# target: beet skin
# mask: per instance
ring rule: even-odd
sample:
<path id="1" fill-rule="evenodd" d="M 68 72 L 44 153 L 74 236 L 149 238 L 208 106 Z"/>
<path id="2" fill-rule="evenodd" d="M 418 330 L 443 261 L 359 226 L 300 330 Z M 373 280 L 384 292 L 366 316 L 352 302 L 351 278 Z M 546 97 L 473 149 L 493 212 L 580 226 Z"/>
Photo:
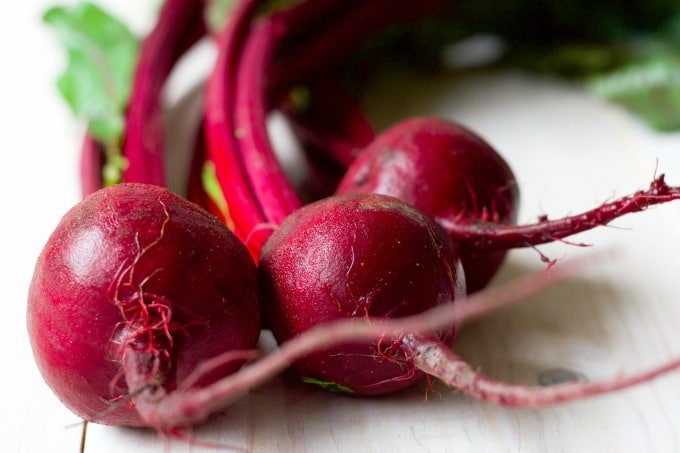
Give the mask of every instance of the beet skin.
<path id="1" fill-rule="evenodd" d="M 203 361 L 230 350 L 247 350 L 255 347 L 260 332 L 260 317 L 257 297 L 255 267 L 246 249 L 216 217 L 165 189 L 150 185 L 126 183 L 100 190 L 87 197 L 65 215 L 49 239 L 37 262 L 29 291 L 27 316 L 30 339 L 37 364 L 46 382 L 67 407 L 84 419 L 100 423 L 122 425 L 146 425 L 136 409 L 136 398 L 144 398 L 144 392 L 133 395 L 125 380 L 139 382 L 139 388 L 157 386 L 165 393 L 171 393 Z M 242 360 L 217 367 L 201 379 L 202 385 L 237 370 Z"/>
<path id="2" fill-rule="evenodd" d="M 277 340 L 281 343 L 317 325 L 343 318 L 394 318 L 412 315 L 441 304 L 451 303 L 464 294 L 464 278 L 456 250 L 443 231 L 435 222 L 412 207 L 392 197 L 360 194 L 332 197 L 307 205 L 287 218 L 264 245 L 259 266 L 261 297 L 267 319 Z M 410 356 L 402 350 L 403 343 L 380 342 L 343 344 L 300 360 L 294 366 L 305 380 L 333 389 L 359 395 L 370 395 L 388 393 L 410 386 L 422 379 L 423 373 L 415 371 Z M 437 334 L 444 341 L 451 342 L 455 331 L 453 327 Z"/>

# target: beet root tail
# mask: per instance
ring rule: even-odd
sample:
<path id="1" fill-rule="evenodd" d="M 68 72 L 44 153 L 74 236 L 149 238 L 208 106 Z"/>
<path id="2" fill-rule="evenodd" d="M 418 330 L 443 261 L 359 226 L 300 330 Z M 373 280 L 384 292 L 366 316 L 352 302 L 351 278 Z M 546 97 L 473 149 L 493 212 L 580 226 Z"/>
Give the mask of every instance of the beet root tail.
<path id="1" fill-rule="evenodd" d="M 663 174 L 654 179 L 648 188 L 603 204 L 591 210 L 575 215 L 553 220 L 543 218 L 534 224 L 516 225 L 504 225 L 488 222 L 479 222 L 465 223 L 444 218 L 437 218 L 450 237 L 461 244 L 461 253 L 469 250 L 477 253 L 485 251 L 497 251 L 534 246 L 562 239 L 575 234 L 608 224 L 615 219 L 631 213 L 639 212 L 653 206 L 680 199 L 680 186 L 668 186 Z M 573 244 L 584 246 L 588 244 Z"/>
<path id="2" fill-rule="evenodd" d="M 310 354 L 344 342 L 388 340 L 407 341 L 411 334 L 421 333 L 426 334 L 457 322 L 463 323 L 475 319 L 487 313 L 519 302 L 548 288 L 574 274 L 578 267 L 562 264 L 549 272 L 541 271 L 511 282 L 499 288 L 470 295 L 459 304 L 443 304 L 420 314 L 402 318 L 380 319 L 349 318 L 319 325 L 281 344 L 276 350 L 247 364 L 238 371 L 205 387 L 181 387 L 171 392 L 162 392 L 149 381 L 147 371 L 143 368 L 134 382 L 127 375 L 128 387 L 140 390 L 135 396 L 136 408 L 148 426 L 163 429 L 181 428 L 202 423 L 213 413 L 223 410 L 253 389 L 265 383 L 300 359 Z M 251 351 L 243 351 L 243 357 L 238 353 L 225 355 L 215 358 L 215 364 L 220 364 L 229 359 L 252 359 Z M 202 365 L 189 380 L 195 380 L 207 371 Z M 206 364 L 208 371 L 212 365 Z"/>
<path id="3" fill-rule="evenodd" d="M 534 387 L 501 382 L 482 375 L 444 344 L 434 341 L 423 341 L 413 338 L 413 357 L 415 366 L 430 375 L 439 379 L 447 385 L 481 400 L 508 407 L 521 408 L 544 406 L 567 402 L 621 390 L 647 382 L 673 371 L 680 369 L 680 357 L 660 365 L 631 375 L 614 377 L 610 379 L 586 382 L 568 382 L 545 387 Z"/>

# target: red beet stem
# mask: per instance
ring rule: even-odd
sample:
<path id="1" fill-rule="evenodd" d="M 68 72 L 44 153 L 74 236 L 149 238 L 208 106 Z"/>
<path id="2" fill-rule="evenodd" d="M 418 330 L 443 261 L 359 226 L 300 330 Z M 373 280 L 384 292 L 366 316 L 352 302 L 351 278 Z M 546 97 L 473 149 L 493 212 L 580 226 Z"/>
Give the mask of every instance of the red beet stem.
<path id="1" fill-rule="evenodd" d="M 228 183 L 247 195 L 240 199 L 229 194 L 226 199 L 231 206 L 235 201 L 241 205 L 231 208 L 239 237 L 245 240 L 254 257 L 258 256 L 262 245 L 272 230 L 286 217 L 301 205 L 300 199 L 278 163 L 267 133 L 266 118 L 271 106 L 268 101 L 268 85 L 277 89 L 288 89 L 290 83 L 300 77 L 295 62 L 304 62 L 311 67 L 319 67 L 321 61 L 328 62 L 339 61 L 371 35 L 393 22 L 394 18 L 381 18 L 389 1 L 378 0 L 374 2 L 359 2 L 340 19 L 334 22 L 303 51 L 283 64 L 284 71 L 272 77 L 272 64 L 277 45 L 292 28 L 288 25 L 298 23 L 297 15 L 306 10 L 302 6 L 279 11 L 253 25 L 248 23 L 253 17 L 238 17 L 232 20 L 234 30 L 245 29 L 238 40 L 234 39 L 221 47 L 223 53 L 209 82 L 207 120 L 211 155 L 218 169 L 218 178 L 226 194 L 234 190 L 224 186 L 225 180 L 223 166 L 217 159 L 230 160 L 232 168 L 240 168 L 244 179 L 235 184 L 231 179 Z M 253 211 L 255 207 L 259 207 L 257 215 L 247 215 L 242 209 Z M 212 127 L 222 120 L 221 141 L 218 137 L 218 127 Z M 228 93 L 233 80 L 237 89 Z M 226 85 L 227 89 L 216 87 L 218 83 Z"/>
<path id="2" fill-rule="evenodd" d="M 206 129 L 209 157 L 216 166 L 217 178 L 224 193 L 233 219 L 237 236 L 245 241 L 255 259 L 271 230 L 280 220 L 299 206 L 300 201 L 279 166 L 266 133 L 266 116 L 270 107 L 267 97 L 265 75 L 269 69 L 274 45 L 282 37 L 283 31 L 274 33 L 259 33 L 266 27 L 251 27 L 260 2 L 250 0 L 240 3 L 224 31 L 218 38 L 218 58 L 208 83 L 206 98 Z M 307 13 L 311 10 L 317 14 L 326 9 L 338 8 L 343 2 L 325 0 L 316 2 L 305 2 L 272 15 L 277 18 L 275 27 L 284 27 L 286 32 L 292 29 L 282 24 L 313 24 Z M 263 177 L 261 164 L 270 178 L 267 182 Z M 302 31 L 296 28 L 295 33 Z"/>
<path id="3" fill-rule="evenodd" d="M 227 218 L 228 213 L 223 212 L 209 195 L 205 188 L 203 180 L 203 173 L 207 158 L 207 149 L 205 133 L 205 122 L 202 118 L 193 142 L 193 147 L 186 187 L 186 198 L 204 208 L 218 217 L 226 226 L 232 226 L 231 217 Z"/>
<path id="4" fill-rule="evenodd" d="M 127 108 L 123 154 L 128 163 L 123 178 L 126 181 L 148 182 L 160 185 L 165 185 L 165 174 L 163 144 L 162 108 L 160 98 L 163 85 L 176 61 L 187 50 L 205 34 L 201 3 L 189 0 L 168 0 L 162 8 L 156 23 L 149 35 L 144 39 L 136 70 L 131 97 Z M 81 150 L 81 189 L 83 197 L 103 187 L 104 183 L 102 173 L 105 162 L 103 145 L 86 133 Z"/>
<path id="5" fill-rule="evenodd" d="M 375 137 L 375 131 L 359 105 L 353 97 L 337 78 L 329 74 L 312 81 L 306 82 L 305 87 L 309 93 L 309 100 L 307 104 L 302 106 L 296 106 L 294 101 L 284 105 L 284 111 L 296 135 L 302 143 L 320 151 L 327 157 L 344 168 L 348 167 L 355 159 L 362 149 L 370 143 Z"/>
<path id="6" fill-rule="evenodd" d="M 268 135 L 266 118 L 269 108 L 266 99 L 266 74 L 277 39 L 285 33 L 285 24 L 276 18 L 276 14 L 269 18 L 258 21 L 252 25 L 250 33 L 245 43 L 237 74 L 237 87 L 235 106 L 235 130 L 238 149 L 249 184 L 267 221 L 275 225 L 280 224 L 288 215 L 301 206 L 301 201 L 280 165 L 277 159 Z"/>
<path id="7" fill-rule="evenodd" d="M 243 171 L 243 164 L 238 147 L 234 106 L 236 94 L 236 71 L 238 67 L 242 44 L 249 30 L 250 23 L 259 5 L 258 0 L 246 0 L 241 2 L 232 13 L 229 21 L 217 40 L 219 50 L 216 62 L 206 87 L 205 124 L 209 158 L 215 165 L 217 179 L 223 191 L 232 216 L 235 234 L 242 240 L 252 239 L 251 231 L 259 225 L 267 223 Z"/>
<path id="8" fill-rule="evenodd" d="M 153 29 L 143 42 L 135 74 L 134 83 L 127 111 L 123 153 L 128 162 L 123 179 L 128 182 L 143 182 L 165 186 L 163 140 L 163 117 L 161 101 L 161 92 L 165 82 L 177 60 L 189 48 L 206 33 L 203 17 L 203 2 L 192 0 L 166 0 Z"/>
<path id="9" fill-rule="evenodd" d="M 596 208 L 583 213 L 554 220 L 541 219 L 536 224 L 518 225 L 502 225 L 484 222 L 463 223 L 458 220 L 442 218 L 437 219 L 453 240 L 459 242 L 463 251 L 493 251 L 537 245 L 558 240 L 600 226 L 606 225 L 615 219 L 627 214 L 642 211 L 652 206 L 680 199 L 680 187 L 666 185 L 663 174 L 653 180 L 648 189 L 638 191 L 632 194 L 601 205 Z"/>
<path id="10" fill-rule="evenodd" d="M 89 133 L 85 133 L 81 147 L 80 162 L 80 172 L 81 190 L 82 198 L 103 187 L 103 179 L 102 170 L 104 165 L 105 153 L 103 145 L 96 140 Z"/>

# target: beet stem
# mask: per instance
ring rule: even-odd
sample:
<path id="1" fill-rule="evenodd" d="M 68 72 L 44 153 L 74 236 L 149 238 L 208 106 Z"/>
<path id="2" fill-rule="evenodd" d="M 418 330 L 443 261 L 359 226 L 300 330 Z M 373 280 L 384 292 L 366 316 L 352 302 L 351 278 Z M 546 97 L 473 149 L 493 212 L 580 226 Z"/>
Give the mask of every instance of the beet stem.
<path id="1" fill-rule="evenodd" d="M 256 2 L 242 1 L 219 40 L 220 53 L 207 88 L 206 125 L 210 157 L 216 165 L 217 176 L 233 215 L 237 234 L 240 238 L 251 237 L 248 247 L 255 259 L 270 230 L 258 228 L 261 224 L 276 225 L 302 204 L 280 166 L 267 136 L 266 117 L 271 107 L 269 100 L 277 97 L 274 93 L 289 90 L 291 82 L 301 77 L 300 68 L 324 66 L 337 63 L 372 34 L 395 21 L 399 14 L 384 14 L 394 8 L 383 8 L 388 2 L 381 0 L 376 2 L 355 2 L 354 7 L 324 27 L 324 33 L 312 40 L 306 40 L 304 46 L 290 58 L 279 59 L 278 72 L 273 63 L 279 45 L 287 44 L 286 38 L 303 34 L 304 30 L 292 28 L 297 24 L 316 26 L 304 12 L 311 10 L 317 11 L 338 8 L 343 2 L 305 2 L 290 8 L 277 11 L 263 21 L 266 25 L 253 26 Z"/>
<path id="2" fill-rule="evenodd" d="M 320 151 L 334 162 L 345 169 L 354 161 L 363 148 L 375 139 L 375 131 L 359 105 L 347 91 L 340 81 L 329 74 L 317 80 L 308 82 L 304 85 L 310 91 L 310 98 L 309 105 L 300 107 L 294 105 L 284 106 L 284 112 L 295 133 L 301 141 Z"/>
<path id="3" fill-rule="evenodd" d="M 218 50 L 218 57 L 209 79 L 206 90 L 205 127 L 208 156 L 215 163 L 216 175 L 233 216 L 235 232 L 242 240 L 250 234 L 254 225 L 266 223 L 266 219 L 248 181 L 244 168 L 245 164 L 240 152 L 238 138 L 239 132 L 236 123 L 236 106 L 238 71 L 242 58 L 242 48 L 250 30 L 251 23 L 261 2 L 257 0 L 246 0 L 239 3 L 231 15 L 226 27 L 217 38 Z"/>
<path id="4" fill-rule="evenodd" d="M 215 164 L 216 176 L 225 196 L 233 222 L 236 235 L 242 240 L 249 235 L 254 225 L 267 223 L 253 192 L 246 179 L 243 162 L 238 149 L 235 118 L 236 76 L 242 44 L 249 30 L 250 22 L 260 3 L 256 0 L 246 0 L 239 3 L 223 31 L 217 38 L 219 52 L 215 65 L 207 83 L 205 101 L 205 130 L 208 148 L 208 157 Z M 256 258 L 256 253 L 251 253 Z"/>
<path id="5" fill-rule="evenodd" d="M 105 161 L 105 154 L 103 145 L 88 133 L 86 133 L 81 146 L 80 163 L 80 172 L 81 190 L 82 198 L 103 187 L 103 168 Z"/>
<path id="6" fill-rule="evenodd" d="M 123 154 L 129 163 L 123 177 L 126 182 L 143 182 L 165 186 L 165 169 L 163 143 L 163 112 L 160 98 L 163 86 L 173 67 L 180 56 L 206 33 L 205 25 L 203 21 L 203 2 L 192 0 L 169 0 L 165 2 L 153 29 L 143 42 L 135 74 L 133 87 L 127 111 Z"/>
<path id="7" fill-rule="evenodd" d="M 268 33 L 260 33 L 264 27 L 253 27 L 252 21 L 260 2 L 250 0 L 240 3 L 223 33 L 218 39 L 219 49 L 218 59 L 208 82 L 206 97 L 206 129 L 209 157 L 215 164 L 217 177 L 227 200 L 233 219 L 237 236 L 243 240 L 248 240 L 248 247 L 255 259 L 272 228 L 261 228 L 262 225 L 277 225 L 282 219 L 300 206 L 301 202 L 277 161 L 267 135 L 266 118 L 269 108 L 265 76 L 271 63 L 274 46 L 283 36 L 278 32 L 272 33 L 278 26 L 298 34 L 301 30 L 292 30 L 287 24 L 305 23 L 313 25 L 304 13 L 310 9 L 318 12 L 327 8 L 337 8 L 342 3 L 337 1 L 315 2 L 306 2 L 274 14 L 264 21 L 276 19 Z"/>
<path id="8" fill-rule="evenodd" d="M 286 217 L 301 206 L 301 201 L 280 165 L 277 159 L 268 135 L 266 119 L 269 108 L 265 96 L 266 72 L 272 57 L 275 43 L 285 32 L 285 24 L 273 17 L 262 20 L 251 25 L 251 31 L 245 43 L 237 73 L 237 85 L 235 109 L 235 128 L 237 135 L 238 149 L 241 154 L 245 174 L 265 217 L 269 223 L 279 224 Z"/>

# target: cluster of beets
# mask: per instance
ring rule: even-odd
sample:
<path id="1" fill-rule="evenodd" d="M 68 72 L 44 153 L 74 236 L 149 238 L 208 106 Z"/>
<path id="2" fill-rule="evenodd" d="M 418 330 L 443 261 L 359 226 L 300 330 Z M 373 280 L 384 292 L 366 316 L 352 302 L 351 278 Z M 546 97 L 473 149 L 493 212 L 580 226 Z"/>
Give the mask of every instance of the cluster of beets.
<path id="1" fill-rule="evenodd" d="M 678 360 L 634 376 L 603 382 L 576 382 L 536 388 L 505 384 L 482 376 L 449 348 L 461 323 L 552 283 L 560 268 L 495 292 L 485 288 L 500 266 L 508 249 L 550 242 L 604 224 L 617 217 L 680 198 L 680 191 L 659 177 L 646 189 L 568 218 L 515 226 L 519 191 L 511 170 L 495 150 L 473 132 L 449 121 L 431 117 L 407 119 L 377 135 L 359 107 L 339 81 L 335 71 L 359 46 L 389 27 L 410 22 L 441 7 L 439 0 L 304 0 L 270 12 L 257 0 L 239 0 L 224 30 L 212 37 L 220 50 L 206 86 L 204 114 L 192 153 L 194 157 L 186 198 L 165 189 L 161 92 L 165 81 L 182 55 L 207 33 L 203 18 L 203 1 L 167 0 L 151 33 L 144 40 L 127 114 L 123 154 L 128 163 L 122 183 L 101 189 L 102 146 L 87 136 L 82 161 L 83 200 L 65 215 L 39 257 L 29 292 L 28 327 L 36 360 L 47 383 L 71 410 L 88 421 L 172 430 L 197 424 L 291 364 L 304 380 L 338 392 L 359 395 L 387 394 L 414 385 L 429 375 L 478 398 L 512 406 L 538 406 L 628 387 L 680 366 Z M 284 113 L 308 160 L 311 192 L 294 186 L 278 161 L 267 128 L 267 116 L 274 110 Z M 209 196 L 200 178 L 206 161 L 213 165 L 224 200 Z M 256 350 L 261 329 L 271 329 L 280 347 L 264 356 Z"/>

